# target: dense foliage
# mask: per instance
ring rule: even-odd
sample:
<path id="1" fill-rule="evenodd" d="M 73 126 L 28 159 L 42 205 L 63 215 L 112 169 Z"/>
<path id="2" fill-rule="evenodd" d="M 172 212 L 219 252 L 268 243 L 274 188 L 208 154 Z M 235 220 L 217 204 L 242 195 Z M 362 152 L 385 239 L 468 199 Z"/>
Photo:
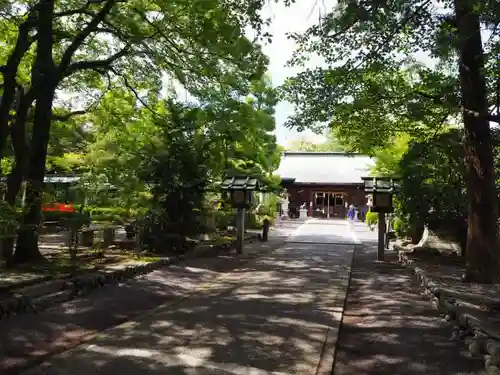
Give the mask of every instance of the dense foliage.
<path id="1" fill-rule="evenodd" d="M 467 205 L 465 172 L 466 168 L 465 153 L 462 143 L 463 130 L 451 128 L 430 139 L 424 140 L 414 140 L 404 143 L 397 143 L 385 150 L 377 161 L 375 173 L 390 175 L 397 175 L 402 178 L 401 192 L 396 199 L 396 205 L 395 218 L 400 236 L 407 235 L 418 238 L 424 225 L 432 229 L 445 231 L 455 236 L 462 244 L 465 250 L 467 226 Z M 498 177 L 500 169 L 499 131 L 493 131 L 495 169 Z M 500 179 L 496 178 L 496 194 L 500 196 Z M 390 159 L 386 156 L 392 153 L 393 157 Z M 397 150 L 404 151 L 398 154 Z"/>
<path id="2" fill-rule="evenodd" d="M 287 148 L 288 150 L 293 151 L 319 152 L 339 152 L 348 151 L 345 146 L 338 141 L 331 133 L 328 133 L 326 138 L 324 142 L 318 143 L 314 143 L 310 141 L 305 137 L 294 140 Z"/>
<path id="3" fill-rule="evenodd" d="M 304 128 L 316 128 L 329 124 L 340 143 L 370 154 L 375 154 L 404 134 L 423 142 L 432 138 L 451 123 L 463 125 L 464 132 L 462 142 L 465 151 L 466 169 L 465 174 L 468 218 L 467 257 L 467 273 L 470 278 L 488 282 L 500 280 L 499 255 L 497 244 L 497 209 L 493 162 L 493 149 L 489 121 L 499 122 L 498 55 L 500 48 L 500 14 L 496 3 L 482 0 L 424 1 L 384 2 L 340 1 L 313 26 L 303 33 L 289 36 L 299 44 L 296 53 L 289 64 L 302 68 L 313 56 L 320 57 L 325 63 L 321 67 L 305 69 L 287 81 L 283 88 L 283 97 L 294 103 L 296 112 L 288 121 L 289 127 Z M 426 64 L 416 59 L 417 53 L 428 56 Z"/>
<path id="4" fill-rule="evenodd" d="M 410 142 L 407 153 L 401 159 L 400 166 L 402 181 L 402 187 L 399 199 L 400 203 L 399 210 L 400 218 L 405 218 L 408 226 L 416 227 L 420 230 L 425 224 L 431 229 L 436 229 L 452 231 L 456 235 L 461 237 L 463 244 L 465 237 L 460 235 L 466 232 L 466 220 L 467 216 L 465 186 L 464 179 L 466 166 L 465 165 L 464 151 L 461 141 L 462 135 L 460 131 L 454 130 L 442 134 L 432 140 L 424 141 L 414 141 Z"/>
<path id="5" fill-rule="evenodd" d="M 96 212 L 98 207 L 118 207 L 128 216 L 141 215 L 153 208 L 163 207 L 163 220 L 180 223 L 187 229 L 192 218 L 175 209 L 174 201 L 194 215 L 209 190 L 227 173 L 249 173 L 267 179 L 279 158 L 274 136 L 274 110 L 276 95 L 265 75 L 268 62 L 259 43 L 271 36 L 262 31 L 268 21 L 259 17 L 262 1 L 176 0 L 156 0 L 151 2 L 106 0 L 92 1 L 5 1 L 1 6 L 0 32 L 0 143 L 1 175 L 7 178 L 3 196 L 5 217 L 14 218 L 14 224 L 2 247 L 3 257 L 11 264 L 42 259 L 37 246 L 38 229 L 42 218 L 41 203 L 57 200 L 56 193 L 42 188 L 46 172 L 78 175 L 83 177 L 70 196 L 79 196 L 80 210 Z M 190 105 L 179 101 L 179 87 L 192 97 Z M 248 29 L 255 30 L 256 40 L 250 40 L 244 33 Z M 19 205 L 24 180 L 25 184 L 25 205 Z M 18 234 L 15 254 L 11 236 Z"/>

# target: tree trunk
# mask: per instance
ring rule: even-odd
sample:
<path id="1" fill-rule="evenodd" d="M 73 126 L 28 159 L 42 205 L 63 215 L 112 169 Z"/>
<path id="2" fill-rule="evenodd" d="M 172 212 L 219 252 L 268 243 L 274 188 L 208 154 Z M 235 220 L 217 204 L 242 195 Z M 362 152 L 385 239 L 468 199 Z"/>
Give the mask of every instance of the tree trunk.
<path id="1" fill-rule="evenodd" d="M 467 0 L 455 0 L 456 21 L 458 30 L 459 70 L 463 110 L 463 117 L 465 132 L 464 144 L 467 163 L 468 221 L 466 256 L 466 275 L 468 280 L 486 283 L 497 282 L 500 276 L 499 268 L 499 259 L 497 247 L 497 220 L 498 216 L 493 165 L 492 142 L 488 118 L 488 110 L 484 69 L 484 60 L 480 30 L 479 14 L 474 9 L 474 3 Z"/>
<path id="2" fill-rule="evenodd" d="M 7 190 L 5 199 L 7 203 L 13 206 L 15 205 L 17 196 L 21 188 L 26 172 L 27 166 L 27 162 L 29 159 L 29 147 L 26 138 L 26 125 L 29 111 L 33 103 L 33 90 L 29 90 L 28 92 L 21 94 L 19 102 L 16 109 L 16 115 L 11 127 L 11 136 L 15 159 L 15 163 L 12 171 L 7 180 Z M 19 91 L 24 90 L 20 86 Z"/>
<path id="3" fill-rule="evenodd" d="M 18 238 L 16 250 L 13 257 L 13 264 L 30 262 L 44 259 L 38 248 L 38 228 L 41 218 L 41 209 L 47 150 L 49 140 L 52 114 L 52 105 L 58 78 L 57 70 L 52 55 L 53 44 L 52 35 L 52 30 L 54 6 L 54 0 L 41 0 L 38 7 L 37 53 L 35 62 L 34 77 L 35 96 L 36 100 L 34 119 L 34 124 L 31 142 L 31 152 L 28 165 L 27 177 L 26 198 L 21 228 Z"/>
<path id="4" fill-rule="evenodd" d="M 23 177 L 21 166 L 19 166 L 16 161 L 16 164 L 10 174 L 7 178 L 7 189 L 6 193 L 5 200 L 11 207 L 15 207 L 16 199 L 22 185 Z M 14 252 L 15 234 L 12 234 L 12 236 L 7 236 L 1 239 L 1 246 L 2 256 L 8 266 L 12 265 L 12 256 Z"/>
<path id="5" fill-rule="evenodd" d="M 20 97 L 20 101 L 16 104 L 16 112 L 15 119 L 12 123 L 11 128 L 11 136 L 15 157 L 15 163 L 13 168 L 7 179 L 7 190 L 4 198 L 6 203 L 15 208 L 18 194 L 21 189 L 25 174 L 27 161 L 29 156 L 29 151 L 26 139 L 26 124 L 28 113 L 33 101 L 31 94 L 26 93 Z M 12 261 L 12 256 L 14 252 L 15 235 L 3 238 L 1 242 L 2 255 L 8 266 L 10 266 Z"/>
<path id="6" fill-rule="evenodd" d="M 17 84 L 16 78 L 19 65 L 24 55 L 29 50 L 31 43 L 30 34 L 30 23 L 32 20 L 32 15 L 30 14 L 27 20 L 19 26 L 18 37 L 14 48 L 9 56 L 3 72 L 3 90 L 0 102 L 0 160 L 2 157 L 8 134 L 8 126 L 12 107 L 15 100 Z M 0 166 L 0 176 L 3 174 Z"/>
<path id="7" fill-rule="evenodd" d="M 40 95 L 37 99 L 36 103 L 35 112 L 33 133 L 31 143 L 31 154 L 29 159 L 27 176 L 26 197 L 21 228 L 18 238 L 16 250 L 13 259 L 13 263 L 17 264 L 40 260 L 42 257 L 38 248 L 38 229 L 41 219 L 41 210 L 43 191 L 43 182 L 45 174 L 45 168 L 50 131 L 52 111 L 52 102 L 55 90 L 53 82 L 49 80 L 45 85 L 41 85 L 38 91 Z"/>

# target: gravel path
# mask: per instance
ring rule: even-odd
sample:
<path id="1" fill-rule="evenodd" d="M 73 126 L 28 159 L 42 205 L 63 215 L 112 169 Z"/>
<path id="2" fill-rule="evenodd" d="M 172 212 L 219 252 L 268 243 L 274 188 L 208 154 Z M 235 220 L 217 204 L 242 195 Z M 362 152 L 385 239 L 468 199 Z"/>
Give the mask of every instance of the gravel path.
<path id="1" fill-rule="evenodd" d="M 484 366 L 483 361 L 466 357 L 463 343 L 451 340 L 451 328 L 432 308 L 429 300 L 419 295 L 417 290 L 412 284 L 411 276 L 407 269 L 402 268 L 395 260 L 381 263 L 376 262 L 376 248 L 373 244 L 359 247 L 355 252 L 346 308 L 342 322 L 333 375 L 382 375 L 394 374 L 415 375 L 419 374 L 432 375 L 473 375 L 483 374 Z"/>
<path id="2" fill-rule="evenodd" d="M 16 316 L 0 321 L 0 375 L 17 375 L 25 369 L 40 363 L 56 353 L 64 351 L 92 338 L 100 331 L 120 324 L 142 315 L 147 311 L 166 303 L 176 303 L 198 291 L 204 284 L 229 271 L 243 265 L 253 258 L 283 244 L 284 236 L 273 238 L 267 243 L 254 243 L 245 247 L 249 255 L 244 257 L 222 256 L 215 258 L 194 259 L 186 261 L 176 266 L 166 267 L 119 285 L 109 285 L 87 296 L 54 307 L 38 314 Z"/>

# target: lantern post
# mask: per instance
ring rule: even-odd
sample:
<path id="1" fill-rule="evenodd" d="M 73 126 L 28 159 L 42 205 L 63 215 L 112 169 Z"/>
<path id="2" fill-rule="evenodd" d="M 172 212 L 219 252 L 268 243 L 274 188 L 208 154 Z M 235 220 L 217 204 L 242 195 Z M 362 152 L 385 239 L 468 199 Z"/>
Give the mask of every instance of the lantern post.
<path id="1" fill-rule="evenodd" d="M 377 259 L 378 260 L 383 262 L 387 227 L 386 229 L 386 214 L 393 212 L 393 195 L 400 191 L 400 186 L 399 179 L 390 177 L 363 177 L 364 186 L 365 192 L 372 195 L 372 206 L 371 210 L 378 213 L 378 236 Z"/>
<path id="2" fill-rule="evenodd" d="M 221 189 L 225 192 L 231 205 L 237 209 L 237 220 L 236 224 L 237 238 L 236 249 L 239 254 L 243 253 L 245 224 L 245 211 L 251 207 L 254 202 L 253 196 L 253 192 L 259 190 L 259 183 L 257 179 L 245 176 L 238 176 L 234 177 L 230 177 L 225 179 L 221 185 Z"/>

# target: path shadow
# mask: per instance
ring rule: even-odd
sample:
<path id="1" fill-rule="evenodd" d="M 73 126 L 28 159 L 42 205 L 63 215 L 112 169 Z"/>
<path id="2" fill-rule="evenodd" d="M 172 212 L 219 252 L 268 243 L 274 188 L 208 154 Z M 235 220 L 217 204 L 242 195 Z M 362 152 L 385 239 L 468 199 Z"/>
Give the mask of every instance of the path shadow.
<path id="1" fill-rule="evenodd" d="M 339 324 L 344 289 L 347 285 L 348 272 L 353 246 L 336 246 L 293 244 L 277 250 L 273 255 L 264 256 L 249 264 L 206 286 L 200 293 L 188 296 L 180 303 L 170 307 L 161 308 L 150 314 L 98 335 L 98 339 L 81 349 L 68 352 L 35 371 L 26 374 L 68 374 L 78 368 L 81 373 L 110 374 L 228 374 L 242 373 L 269 374 L 314 373 L 319 362 L 328 327 L 335 323 Z"/>
<path id="2" fill-rule="evenodd" d="M 124 283 L 108 285 L 101 289 L 93 291 L 90 295 L 61 304 L 37 314 L 25 314 L 8 318 L 0 321 L 0 374 L 16 374 L 24 368 L 45 359 L 49 354 L 71 348 L 89 336 L 104 329 L 115 326 L 131 319 L 136 318 L 163 304 L 178 301 L 192 293 L 196 292 L 200 286 L 237 267 L 241 267 L 260 254 L 268 252 L 282 244 L 282 240 L 272 239 L 268 242 L 248 245 L 243 256 L 234 253 L 213 257 L 190 259 L 173 266 L 160 269 Z"/>
<path id="3" fill-rule="evenodd" d="M 467 356 L 462 343 L 451 339 L 452 328 L 434 311 L 427 297 L 422 297 L 412 283 L 411 272 L 397 263 L 395 254 L 386 253 L 386 263 L 376 263 L 376 243 L 367 243 L 357 249 L 355 254 L 347 303 L 340 332 L 339 345 L 337 349 L 334 375 L 355 374 L 359 375 L 398 374 L 413 375 L 419 374 L 452 375 L 482 374 L 484 364 Z"/>

